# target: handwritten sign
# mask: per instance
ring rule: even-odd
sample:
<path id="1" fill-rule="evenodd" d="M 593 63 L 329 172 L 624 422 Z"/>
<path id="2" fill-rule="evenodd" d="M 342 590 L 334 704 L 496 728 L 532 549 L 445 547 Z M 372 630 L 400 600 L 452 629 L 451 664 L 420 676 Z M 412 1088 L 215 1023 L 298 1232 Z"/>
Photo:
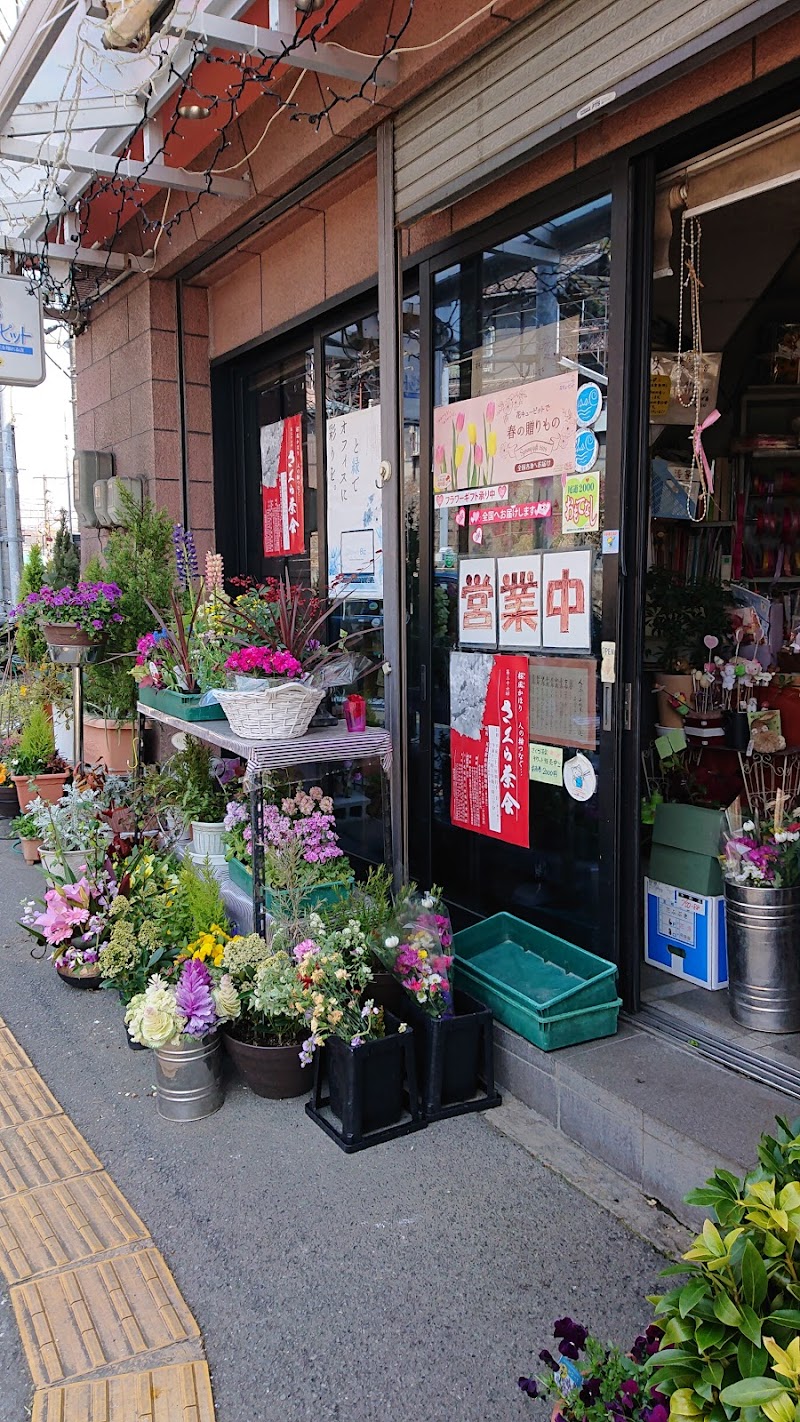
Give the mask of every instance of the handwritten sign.
<path id="1" fill-rule="evenodd" d="M 529 659 L 530 736 L 534 742 L 592 750 L 596 749 L 598 720 L 596 708 L 597 695 L 596 688 L 597 664 L 594 659 L 558 658 L 536 656 Z"/>
<path id="2" fill-rule="evenodd" d="M 529 841 L 528 708 L 528 665 L 526 657 L 452 652 L 450 670 L 451 733 L 451 820 L 454 825 L 509 843 L 528 847 Z"/>
<path id="3" fill-rule="evenodd" d="M 460 644 L 466 646 L 496 646 L 496 571 L 495 560 L 491 558 L 470 559 L 460 559 L 459 565 L 458 624 Z"/>
<path id="4" fill-rule="evenodd" d="M 594 554 L 592 548 L 543 553 L 542 558 L 542 646 L 554 648 L 588 649 L 591 645 L 591 582 Z"/>
<path id="5" fill-rule="evenodd" d="M 567 373 L 436 408 L 433 425 L 433 484 L 435 492 L 477 488 L 548 475 L 561 475 L 575 471 L 577 373 Z"/>
<path id="6" fill-rule="evenodd" d="M 534 781 L 558 786 L 562 786 L 563 764 L 563 748 L 539 743 L 529 743 L 529 778 Z"/>
<path id="7" fill-rule="evenodd" d="M 564 534 L 599 530 L 600 510 L 600 481 L 598 472 L 567 475 L 564 487 L 564 501 L 562 515 L 562 530 Z"/>
<path id="8" fill-rule="evenodd" d="M 332 597 L 382 598 L 383 590 L 382 517 L 382 493 L 378 478 L 380 466 L 380 407 L 376 406 L 329 418 L 326 423 L 328 583 Z"/>
<path id="9" fill-rule="evenodd" d="M 497 559 L 498 646 L 510 649 L 526 649 L 541 646 L 541 554 L 527 554 Z"/>
<path id="10" fill-rule="evenodd" d="M 262 514 L 262 543 L 265 556 L 292 556 L 304 553 L 304 500 L 302 416 L 298 414 L 259 429 L 261 472 Z"/>

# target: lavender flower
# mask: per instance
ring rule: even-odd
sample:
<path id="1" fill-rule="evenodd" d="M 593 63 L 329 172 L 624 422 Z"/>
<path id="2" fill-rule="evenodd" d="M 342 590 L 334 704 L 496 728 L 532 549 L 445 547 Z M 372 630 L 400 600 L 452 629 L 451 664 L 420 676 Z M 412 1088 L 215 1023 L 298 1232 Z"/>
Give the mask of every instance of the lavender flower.
<path id="1" fill-rule="evenodd" d="M 178 582 L 184 590 L 188 585 L 188 571 L 184 529 L 182 525 L 174 524 L 172 535 Z"/>

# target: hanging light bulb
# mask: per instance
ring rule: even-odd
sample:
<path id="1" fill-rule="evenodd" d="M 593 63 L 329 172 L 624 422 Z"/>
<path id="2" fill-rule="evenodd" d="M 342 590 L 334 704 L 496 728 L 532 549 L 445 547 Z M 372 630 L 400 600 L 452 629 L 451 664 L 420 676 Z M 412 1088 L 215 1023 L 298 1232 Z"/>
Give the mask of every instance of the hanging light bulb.
<path id="1" fill-rule="evenodd" d="M 321 10 L 324 6 L 327 0 L 295 0 L 295 4 L 297 11 L 306 14 Z"/>

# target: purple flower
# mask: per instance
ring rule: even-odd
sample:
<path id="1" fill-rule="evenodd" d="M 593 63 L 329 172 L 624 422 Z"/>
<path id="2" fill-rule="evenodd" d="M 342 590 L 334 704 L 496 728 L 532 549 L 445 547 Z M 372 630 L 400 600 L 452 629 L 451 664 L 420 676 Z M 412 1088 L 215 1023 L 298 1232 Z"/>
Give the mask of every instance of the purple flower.
<path id="1" fill-rule="evenodd" d="M 523 1376 L 518 1379 L 518 1386 L 521 1392 L 530 1397 L 534 1398 L 539 1395 L 539 1386 L 537 1380 L 533 1378 Z"/>
<path id="2" fill-rule="evenodd" d="M 363 1041 L 362 1036 L 356 1035 L 351 1038 L 350 1045 L 355 1048 L 359 1047 L 363 1045 Z"/>
<path id="3" fill-rule="evenodd" d="M 211 977 L 204 963 L 196 959 L 190 959 L 185 964 L 175 991 L 175 1001 L 177 1009 L 186 1019 L 185 1033 L 193 1036 L 202 1037 L 217 1026 L 217 1014 L 211 991 Z"/>
<path id="4" fill-rule="evenodd" d="M 546 1348 L 540 1351 L 538 1356 L 540 1361 L 544 1363 L 554 1371 L 558 1371 L 559 1365 L 554 1357 Z"/>
<path id="5" fill-rule="evenodd" d="M 588 1335 L 588 1330 L 567 1316 L 554 1323 L 553 1333 L 555 1338 L 562 1340 L 560 1350 L 563 1356 L 570 1358 L 577 1358 L 581 1350 L 585 1347 Z"/>
<path id="6" fill-rule="evenodd" d="M 601 1383 L 600 1379 L 596 1377 L 587 1378 L 580 1390 L 579 1396 L 582 1402 L 587 1406 L 592 1405 L 598 1398 L 600 1393 Z"/>

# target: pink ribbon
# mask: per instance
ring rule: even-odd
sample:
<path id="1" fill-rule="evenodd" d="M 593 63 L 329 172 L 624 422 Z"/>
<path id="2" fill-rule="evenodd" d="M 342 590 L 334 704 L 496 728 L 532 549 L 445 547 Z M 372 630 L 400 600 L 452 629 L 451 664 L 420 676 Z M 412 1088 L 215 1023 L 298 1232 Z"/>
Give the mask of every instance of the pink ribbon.
<path id="1" fill-rule="evenodd" d="M 692 438 L 693 442 L 694 457 L 702 466 L 709 495 L 713 493 L 713 470 L 708 461 L 702 443 L 702 436 L 706 429 L 715 423 L 720 417 L 720 412 L 714 408 L 700 425 L 695 425 Z"/>

